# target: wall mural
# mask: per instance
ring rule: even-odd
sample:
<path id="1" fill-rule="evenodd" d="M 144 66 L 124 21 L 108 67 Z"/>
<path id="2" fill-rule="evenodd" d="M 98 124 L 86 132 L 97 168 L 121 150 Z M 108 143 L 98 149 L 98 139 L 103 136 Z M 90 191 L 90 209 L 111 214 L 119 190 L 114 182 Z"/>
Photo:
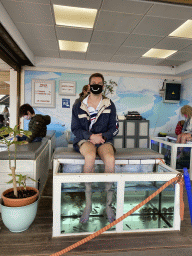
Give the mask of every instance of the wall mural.
<path id="1" fill-rule="evenodd" d="M 184 119 L 180 115 L 180 109 L 183 105 L 190 104 L 192 100 L 190 85 L 192 79 L 187 79 L 182 82 L 181 93 L 181 100 L 179 104 L 163 103 L 162 98 L 159 94 L 159 91 L 162 87 L 164 79 L 147 78 L 127 77 L 105 76 L 105 81 L 109 84 L 111 80 L 119 85 L 113 87 L 113 94 L 106 95 L 113 101 L 116 106 L 118 115 L 127 114 L 128 111 L 137 111 L 145 118 L 150 121 L 150 134 L 155 136 L 160 132 L 165 132 L 174 133 L 175 128 L 178 120 Z M 88 81 L 90 74 L 82 74 L 68 73 L 54 72 L 32 71 L 25 71 L 25 103 L 31 104 L 31 79 L 40 79 L 55 80 L 56 88 L 56 108 L 34 108 L 36 114 L 49 114 L 51 117 L 51 124 L 47 126 L 49 130 L 56 130 L 56 146 L 68 146 L 65 137 L 65 131 L 70 130 L 72 107 L 75 99 L 79 97 L 79 93 L 81 92 L 84 85 L 88 84 Z M 65 96 L 59 94 L 59 87 L 60 81 L 71 81 L 76 82 L 76 96 Z M 63 107 L 63 102 L 70 101 L 69 108 Z M 24 128 L 27 129 L 28 125 L 28 121 L 24 121 Z"/>

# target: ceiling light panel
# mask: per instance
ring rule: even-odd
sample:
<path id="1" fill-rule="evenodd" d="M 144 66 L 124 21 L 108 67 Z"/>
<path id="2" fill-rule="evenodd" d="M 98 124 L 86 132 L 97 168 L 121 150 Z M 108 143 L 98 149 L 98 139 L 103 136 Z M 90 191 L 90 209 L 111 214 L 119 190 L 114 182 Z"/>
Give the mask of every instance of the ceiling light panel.
<path id="1" fill-rule="evenodd" d="M 192 20 L 188 20 L 184 23 L 170 34 L 168 35 L 174 37 L 188 38 L 192 38 Z"/>
<path id="2" fill-rule="evenodd" d="M 73 7 L 58 5 L 53 5 L 54 9 L 56 24 L 57 25 L 68 26 L 73 27 L 92 28 L 93 28 L 97 12 L 97 9 L 83 8 Z"/>
<path id="3" fill-rule="evenodd" d="M 151 49 L 143 55 L 143 57 L 152 58 L 157 58 L 164 59 L 168 57 L 178 51 L 174 50 L 173 50 L 157 49 L 153 48 Z"/>
<path id="4" fill-rule="evenodd" d="M 86 42 L 79 42 L 73 41 L 59 40 L 59 47 L 61 51 L 68 51 L 81 52 L 85 52 L 87 51 L 88 43 Z"/>

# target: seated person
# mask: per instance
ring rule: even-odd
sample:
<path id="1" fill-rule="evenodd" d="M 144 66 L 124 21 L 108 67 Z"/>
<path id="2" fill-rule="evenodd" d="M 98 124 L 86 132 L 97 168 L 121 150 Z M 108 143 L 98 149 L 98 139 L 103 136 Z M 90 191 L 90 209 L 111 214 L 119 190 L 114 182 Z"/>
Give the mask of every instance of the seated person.
<path id="1" fill-rule="evenodd" d="M 4 115 L 2 114 L 0 114 L 0 128 L 4 127 L 5 126 L 5 122 L 4 124 L 5 120 Z"/>
<path id="2" fill-rule="evenodd" d="M 183 126 L 185 122 L 185 120 L 182 120 L 178 122 L 176 127 L 175 130 L 175 134 L 178 135 L 182 133 Z"/>
<path id="3" fill-rule="evenodd" d="M 83 91 L 79 94 L 79 98 L 75 100 L 74 105 L 78 103 L 79 102 L 80 102 L 85 98 L 87 97 L 90 92 L 89 87 L 89 85 L 85 85 L 82 90 Z"/>
<path id="4" fill-rule="evenodd" d="M 181 109 L 181 116 L 182 114 L 185 118 L 185 122 L 183 126 L 182 133 L 177 136 L 177 140 L 176 143 L 180 143 L 184 144 L 189 141 L 191 141 L 192 137 L 191 138 L 192 130 L 192 107 L 188 105 L 184 105 Z"/>
<path id="5" fill-rule="evenodd" d="M 113 141 L 113 137 L 118 134 L 118 129 L 119 125 L 117 117 L 116 110 L 114 103 L 109 99 L 103 96 L 102 93 L 104 86 L 104 79 L 103 75 L 99 73 L 95 73 L 90 76 L 89 81 L 90 94 L 81 102 L 79 102 L 73 106 L 72 115 L 72 120 L 71 129 L 75 137 L 73 142 L 73 146 L 76 151 L 81 153 L 84 157 L 85 161 L 83 173 L 93 173 L 94 169 L 96 154 L 100 156 L 103 161 L 105 165 L 105 173 L 114 173 L 115 162 Z M 80 219 L 80 223 L 85 223 L 89 220 L 89 215 L 92 209 L 92 204 L 91 199 L 92 195 L 91 188 L 91 183 L 85 183 L 85 188 L 86 206 L 82 215 Z M 109 182 L 105 184 L 105 191 L 107 192 L 106 209 L 107 216 L 110 223 L 115 220 L 115 216 L 113 211 L 111 207 L 113 194 L 112 188 L 113 182 Z"/>
<path id="6" fill-rule="evenodd" d="M 3 114 L 0 114 L 0 129 L 4 127 L 6 127 L 5 119 Z M 0 140 L 4 137 L 8 137 L 9 135 L 8 133 L 6 136 L 5 134 L 2 138 L 0 135 Z"/>
<path id="7" fill-rule="evenodd" d="M 45 116 L 39 114 L 35 114 L 34 109 L 28 104 L 23 104 L 19 109 L 19 117 L 25 117 L 23 118 L 30 121 L 28 125 L 28 130 L 32 132 L 32 136 L 28 137 L 24 135 L 22 137 L 18 136 L 16 140 L 21 141 L 25 140 L 29 143 L 34 142 L 39 142 L 43 139 L 42 138 L 46 136 L 47 130 L 47 125 L 50 124 L 51 120 L 50 116 L 49 115 L 45 115 Z"/>

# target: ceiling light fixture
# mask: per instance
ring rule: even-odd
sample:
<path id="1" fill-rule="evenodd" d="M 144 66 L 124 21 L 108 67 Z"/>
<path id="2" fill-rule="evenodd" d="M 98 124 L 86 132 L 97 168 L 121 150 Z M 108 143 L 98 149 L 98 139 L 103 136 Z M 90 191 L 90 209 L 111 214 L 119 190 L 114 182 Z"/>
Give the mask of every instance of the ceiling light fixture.
<path id="1" fill-rule="evenodd" d="M 79 42 L 73 41 L 59 40 L 59 46 L 61 51 L 67 51 L 82 52 L 86 52 L 88 47 L 88 43 L 86 42 Z"/>
<path id="2" fill-rule="evenodd" d="M 97 9 L 83 8 L 74 7 L 58 5 L 53 5 L 54 9 L 56 25 L 70 26 L 73 27 L 92 28 L 93 28 L 97 12 Z"/>
<path id="3" fill-rule="evenodd" d="M 151 49 L 143 55 L 142 56 L 142 57 L 153 58 L 157 58 L 164 59 L 177 52 L 177 50 L 173 50 L 157 49 L 153 48 Z"/>
<path id="4" fill-rule="evenodd" d="M 171 37 L 189 38 L 192 38 L 192 20 L 188 20 L 184 23 L 170 34 L 168 35 Z"/>

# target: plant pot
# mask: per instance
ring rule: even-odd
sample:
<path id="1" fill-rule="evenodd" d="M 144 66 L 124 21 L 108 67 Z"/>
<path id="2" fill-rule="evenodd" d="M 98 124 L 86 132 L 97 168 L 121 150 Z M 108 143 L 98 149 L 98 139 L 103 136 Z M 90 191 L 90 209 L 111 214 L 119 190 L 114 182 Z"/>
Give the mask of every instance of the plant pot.
<path id="1" fill-rule="evenodd" d="M 33 203 L 29 205 L 20 207 L 8 207 L 3 204 L 2 199 L 1 200 L 1 212 L 2 220 L 5 226 L 12 232 L 22 232 L 26 230 L 27 230 L 34 220 L 36 216 L 38 203 L 38 200 L 37 200 Z"/>
<path id="2" fill-rule="evenodd" d="M 5 206 L 12 207 L 18 207 L 25 206 L 31 204 L 36 201 L 39 195 L 39 193 L 38 189 L 37 189 L 33 187 L 26 187 L 27 190 L 32 190 L 36 191 L 36 194 L 30 197 L 24 198 L 8 198 L 3 195 L 5 195 L 10 192 L 13 191 L 13 188 L 8 189 L 3 192 L 1 196 L 2 200 L 3 198 L 3 203 Z M 25 188 L 21 187 L 17 187 L 17 190 L 22 189 L 22 190 Z"/>

